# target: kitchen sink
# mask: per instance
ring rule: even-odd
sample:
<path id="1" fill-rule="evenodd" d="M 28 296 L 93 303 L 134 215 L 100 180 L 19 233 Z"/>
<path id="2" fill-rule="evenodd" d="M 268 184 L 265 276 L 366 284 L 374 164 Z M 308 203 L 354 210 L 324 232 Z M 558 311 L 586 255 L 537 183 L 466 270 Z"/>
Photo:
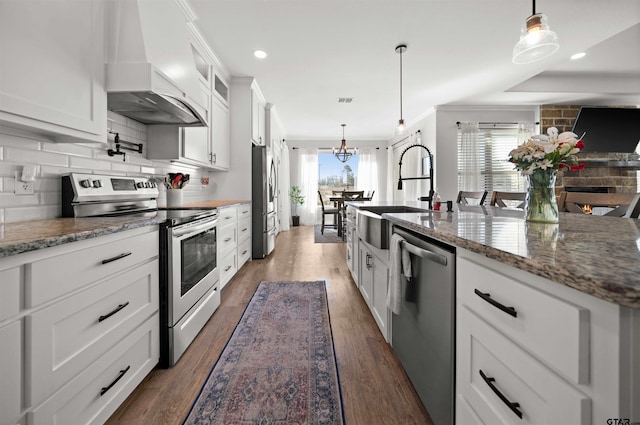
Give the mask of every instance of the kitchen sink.
<path id="1" fill-rule="evenodd" d="M 406 213 L 425 212 L 429 210 L 408 206 L 361 206 L 357 212 L 356 223 L 357 232 L 360 238 L 366 242 L 380 249 L 389 249 L 390 236 L 391 232 L 391 226 L 388 220 L 383 218 L 381 214 L 388 213 Z"/>

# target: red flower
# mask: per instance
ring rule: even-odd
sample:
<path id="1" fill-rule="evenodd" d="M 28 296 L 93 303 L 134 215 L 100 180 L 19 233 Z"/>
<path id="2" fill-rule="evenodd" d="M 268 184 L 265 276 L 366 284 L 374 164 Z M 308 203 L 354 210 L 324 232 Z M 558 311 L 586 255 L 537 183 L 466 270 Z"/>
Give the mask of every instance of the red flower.
<path id="1" fill-rule="evenodd" d="M 583 149 L 585 146 L 582 140 L 580 140 L 576 143 L 575 147 L 579 149 Z"/>
<path id="2" fill-rule="evenodd" d="M 580 163 L 582 164 L 574 165 L 569 165 L 569 167 L 571 171 L 575 171 L 584 169 L 586 165 L 585 163 Z"/>

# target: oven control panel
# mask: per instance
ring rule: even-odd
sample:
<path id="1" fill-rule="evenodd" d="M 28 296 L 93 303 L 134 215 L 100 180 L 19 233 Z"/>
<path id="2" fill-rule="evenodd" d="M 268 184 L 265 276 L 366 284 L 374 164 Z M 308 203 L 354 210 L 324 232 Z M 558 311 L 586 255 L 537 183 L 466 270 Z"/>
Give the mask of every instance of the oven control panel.
<path id="1" fill-rule="evenodd" d="M 68 180 L 74 195 L 74 202 L 83 202 L 95 200 L 107 200 L 157 198 L 159 191 L 156 181 L 150 178 L 91 174 L 76 173 L 72 173 L 63 177 Z"/>

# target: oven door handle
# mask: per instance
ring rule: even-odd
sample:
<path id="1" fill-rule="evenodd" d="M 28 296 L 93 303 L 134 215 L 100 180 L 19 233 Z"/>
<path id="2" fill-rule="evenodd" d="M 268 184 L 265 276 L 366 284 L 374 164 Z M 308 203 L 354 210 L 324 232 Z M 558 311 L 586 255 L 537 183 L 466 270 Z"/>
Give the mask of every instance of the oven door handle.
<path id="1" fill-rule="evenodd" d="M 215 227 L 217 223 L 217 219 L 209 220 L 203 223 L 183 226 L 179 226 L 172 229 L 172 235 L 175 237 L 181 237 L 185 235 L 193 234 L 197 234 L 205 230 L 211 229 Z"/>

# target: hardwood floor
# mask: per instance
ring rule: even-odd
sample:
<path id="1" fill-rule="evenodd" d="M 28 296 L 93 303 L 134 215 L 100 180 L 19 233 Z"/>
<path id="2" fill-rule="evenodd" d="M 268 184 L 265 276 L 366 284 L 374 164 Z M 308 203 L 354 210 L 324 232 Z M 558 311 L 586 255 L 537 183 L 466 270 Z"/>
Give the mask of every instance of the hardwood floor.
<path id="1" fill-rule="evenodd" d="M 247 262 L 222 291 L 222 303 L 177 364 L 171 369 L 154 369 L 109 420 L 107 424 L 180 424 L 187 414 L 201 387 L 239 320 L 260 281 L 275 281 L 326 280 L 331 323 L 337 360 L 346 424 L 357 425 L 432 424 L 430 419 L 391 348 L 385 341 L 351 277 L 345 261 L 345 245 L 340 243 L 315 244 L 313 226 L 300 226 L 279 234 L 274 252 L 266 259 Z"/>

